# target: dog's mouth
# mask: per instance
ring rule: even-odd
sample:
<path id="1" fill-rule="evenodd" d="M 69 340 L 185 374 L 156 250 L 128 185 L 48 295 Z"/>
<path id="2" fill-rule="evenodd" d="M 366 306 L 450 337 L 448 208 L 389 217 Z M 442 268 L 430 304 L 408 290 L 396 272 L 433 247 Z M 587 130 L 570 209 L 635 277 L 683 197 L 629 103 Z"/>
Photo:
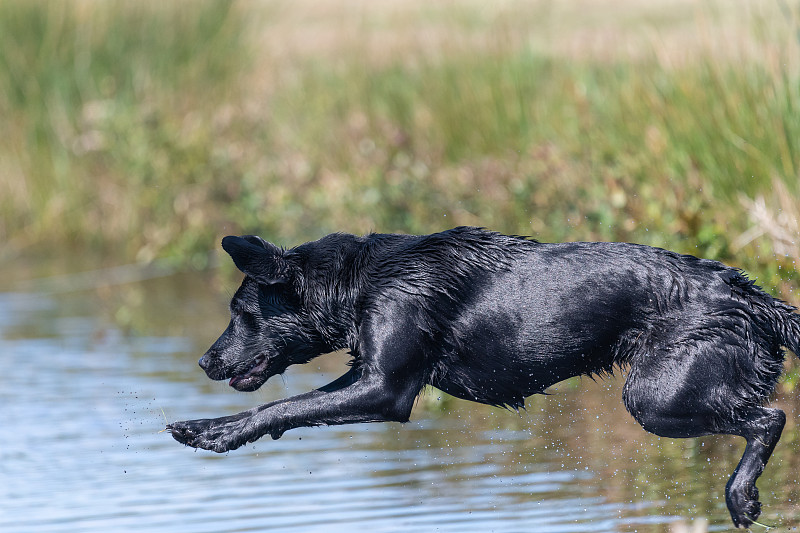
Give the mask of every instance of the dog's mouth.
<path id="1" fill-rule="evenodd" d="M 253 391 L 257 389 L 267 381 L 268 358 L 264 355 L 259 355 L 253 360 L 252 365 L 246 372 L 231 377 L 228 384 L 237 391 L 248 392 Z"/>

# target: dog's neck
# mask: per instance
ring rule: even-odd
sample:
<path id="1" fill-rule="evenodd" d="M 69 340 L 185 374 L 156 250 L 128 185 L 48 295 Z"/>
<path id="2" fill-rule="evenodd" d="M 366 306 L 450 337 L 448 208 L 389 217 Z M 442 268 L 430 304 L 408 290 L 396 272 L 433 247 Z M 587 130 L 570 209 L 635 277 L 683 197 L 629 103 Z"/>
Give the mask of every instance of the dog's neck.
<path id="1" fill-rule="evenodd" d="M 319 341 L 325 353 L 343 349 L 354 349 L 358 328 L 358 303 L 366 280 L 357 274 L 366 246 L 364 239 L 348 234 L 334 234 L 312 243 L 307 243 L 291 251 L 301 257 L 302 271 L 298 291 L 302 296 L 304 307 L 308 313 L 319 336 Z M 320 247 L 328 248 L 336 253 L 320 253 Z"/>

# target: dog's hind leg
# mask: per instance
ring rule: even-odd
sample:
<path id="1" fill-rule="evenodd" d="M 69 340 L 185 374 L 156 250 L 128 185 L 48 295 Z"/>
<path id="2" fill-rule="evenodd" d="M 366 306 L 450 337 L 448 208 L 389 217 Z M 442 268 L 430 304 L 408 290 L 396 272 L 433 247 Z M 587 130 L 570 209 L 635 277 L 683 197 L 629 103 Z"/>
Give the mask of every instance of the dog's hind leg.
<path id="1" fill-rule="evenodd" d="M 761 508 L 755 483 L 762 472 L 780 437 L 785 421 L 785 414 L 780 410 L 759 406 L 754 400 L 743 398 L 741 391 L 742 382 L 726 354 L 716 355 L 694 343 L 688 347 L 674 346 L 662 356 L 640 355 L 633 359 L 630 372 L 623 391 L 623 399 L 628 410 L 647 431 L 667 438 L 687 438 L 715 434 L 729 434 L 744 437 L 747 443 L 742 458 L 726 486 L 726 501 L 734 526 L 748 528 L 759 516 Z"/>
<path id="2" fill-rule="evenodd" d="M 720 432 L 742 436 L 748 441 L 743 456 L 726 486 L 726 502 L 735 525 L 739 527 L 748 527 L 759 516 L 761 509 L 755 482 L 762 473 L 780 437 L 786 418 L 782 410 L 761 407 L 752 409 L 729 428 Z"/>

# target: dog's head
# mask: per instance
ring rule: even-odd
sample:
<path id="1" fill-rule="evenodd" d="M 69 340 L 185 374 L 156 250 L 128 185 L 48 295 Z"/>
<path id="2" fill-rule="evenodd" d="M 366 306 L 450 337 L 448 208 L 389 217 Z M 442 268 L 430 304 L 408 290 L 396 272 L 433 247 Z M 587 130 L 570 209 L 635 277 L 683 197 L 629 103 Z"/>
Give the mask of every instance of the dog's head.
<path id="1" fill-rule="evenodd" d="M 269 377 L 284 372 L 289 365 L 307 361 L 320 353 L 314 341 L 308 318 L 297 290 L 297 277 L 301 275 L 298 258 L 256 236 L 229 237 L 223 238 L 222 247 L 229 253 L 237 267 L 246 275 L 230 304 L 231 320 L 226 330 L 198 362 L 210 378 L 216 380 L 229 379 L 230 386 L 240 391 L 254 391 L 265 383 Z"/>

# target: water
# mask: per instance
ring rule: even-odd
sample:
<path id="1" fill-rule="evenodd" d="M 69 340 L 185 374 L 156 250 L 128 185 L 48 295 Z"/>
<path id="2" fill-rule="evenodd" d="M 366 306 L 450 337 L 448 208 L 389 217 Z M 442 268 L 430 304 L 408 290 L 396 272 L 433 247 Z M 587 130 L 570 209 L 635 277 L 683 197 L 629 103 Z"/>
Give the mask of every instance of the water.
<path id="1" fill-rule="evenodd" d="M 646 434 L 632 422 L 619 403 L 619 379 L 597 384 L 587 380 L 560 386 L 553 396 L 530 399 L 528 411 L 518 414 L 427 394 L 417 406 L 409 424 L 369 424 L 292 430 L 276 441 L 266 438 L 224 455 L 184 448 L 162 430 L 167 420 L 219 416 L 322 385 L 343 371 L 341 355 L 328 356 L 273 380 L 257 393 L 243 394 L 206 378 L 195 361 L 226 323 L 225 299 L 208 279 L 197 275 L 174 276 L 77 292 L 7 292 L 0 295 L 0 350 L 3 376 L 0 385 L 0 521 L 1 532 L 223 532 L 246 531 L 303 532 L 369 531 L 373 532 L 668 531 L 680 519 L 709 518 L 711 531 L 729 528 L 723 493 L 724 483 L 741 455 L 741 442 L 728 438 L 676 442 Z M 763 523 L 798 525 L 797 432 L 791 424 L 760 485 L 766 509 Z"/>

